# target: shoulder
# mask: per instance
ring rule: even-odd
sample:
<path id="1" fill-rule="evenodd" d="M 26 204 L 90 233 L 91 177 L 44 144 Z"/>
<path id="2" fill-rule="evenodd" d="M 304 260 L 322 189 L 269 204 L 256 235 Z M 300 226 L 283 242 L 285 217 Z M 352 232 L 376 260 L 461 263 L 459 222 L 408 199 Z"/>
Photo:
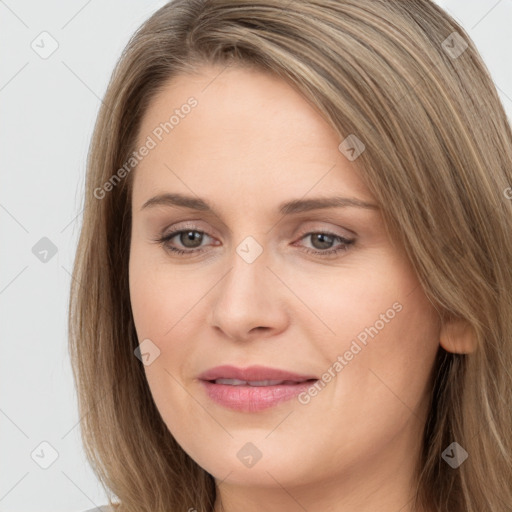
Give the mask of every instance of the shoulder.
<path id="1" fill-rule="evenodd" d="M 97 507 L 95 508 L 89 509 L 82 512 L 113 512 L 113 509 L 109 508 L 108 505 L 104 505 L 104 506 Z"/>

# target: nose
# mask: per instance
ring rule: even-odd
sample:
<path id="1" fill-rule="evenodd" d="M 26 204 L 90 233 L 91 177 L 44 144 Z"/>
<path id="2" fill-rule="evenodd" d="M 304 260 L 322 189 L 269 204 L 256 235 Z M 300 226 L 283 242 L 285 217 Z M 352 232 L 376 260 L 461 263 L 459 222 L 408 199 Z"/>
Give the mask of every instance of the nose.
<path id="1" fill-rule="evenodd" d="M 213 290 L 213 306 L 210 313 L 210 325 L 217 330 L 221 331 L 225 337 L 238 341 L 250 340 L 255 337 L 269 337 L 285 330 L 289 321 L 286 306 L 286 289 L 276 276 L 276 270 L 268 268 L 269 260 L 265 251 L 251 263 L 242 257 L 234 250 L 230 261 L 231 265 L 229 270 Z"/>

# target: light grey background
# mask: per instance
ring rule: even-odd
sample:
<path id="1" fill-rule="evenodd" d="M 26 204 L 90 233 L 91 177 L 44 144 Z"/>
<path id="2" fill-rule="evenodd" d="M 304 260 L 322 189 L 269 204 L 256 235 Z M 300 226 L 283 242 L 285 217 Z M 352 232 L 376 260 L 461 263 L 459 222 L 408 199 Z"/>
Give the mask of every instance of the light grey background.
<path id="1" fill-rule="evenodd" d="M 1 153 L 0 221 L 2 229 L 0 259 L 1 356 L 0 364 L 0 512 L 67 512 L 82 511 L 107 502 L 102 489 L 85 460 L 80 443 L 75 391 L 67 351 L 67 311 L 70 276 L 80 224 L 86 155 L 96 115 L 114 65 L 130 36 L 145 18 L 166 2 L 154 0 L 100 0 L 0 1 L 0 100 L 2 108 L 0 127 Z M 510 55 L 512 48 L 512 0 L 439 0 L 439 4 L 461 23 L 476 43 L 491 72 L 508 115 L 512 120 L 512 72 Z M 50 240 L 58 252 L 44 264 L 31 250 L 44 236 Z M 51 38 L 40 35 L 45 30 L 58 44 L 56 51 L 45 60 L 30 46 L 34 40 L 39 52 L 51 49 Z M 59 456 L 46 470 L 38 464 L 52 462 L 52 449 L 42 442 L 50 444 Z"/>

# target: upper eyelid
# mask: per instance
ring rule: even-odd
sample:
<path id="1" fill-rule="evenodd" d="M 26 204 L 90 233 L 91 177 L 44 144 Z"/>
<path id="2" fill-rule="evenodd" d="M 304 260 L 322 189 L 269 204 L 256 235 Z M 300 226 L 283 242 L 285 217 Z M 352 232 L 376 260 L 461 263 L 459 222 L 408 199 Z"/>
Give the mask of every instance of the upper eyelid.
<path id="1" fill-rule="evenodd" d="M 302 224 L 314 224 L 314 226 L 309 228 L 299 229 L 299 236 L 314 232 L 329 232 L 335 236 L 339 236 L 346 239 L 350 239 L 358 237 L 358 234 L 354 231 L 346 227 L 338 226 L 335 228 L 328 228 L 318 227 L 318 223 L 325 223 L 336 224 L 339 220 L 327 219 L 322 220 L 318 219 L 309 219 L 311 220 L 301 221 Z M 169 226 L 162 231 L 162 236 L 167 236 L 166 231 L 168 234 L 188 230 L 198 231 L 210 236 L 216 236 L 215 233 L 219 231 L 215 228 L 211 229 L 207 228 L 203 229 L 200 225 L 202 221 L 200 220 L 191 219 L 187 221 L 178 222 L 172 225 L 172 228 Z M 337 229 L 341 229 L 346 233 L 336 233 Z M 232 234 L 231 229 L 228 234 Z"/>

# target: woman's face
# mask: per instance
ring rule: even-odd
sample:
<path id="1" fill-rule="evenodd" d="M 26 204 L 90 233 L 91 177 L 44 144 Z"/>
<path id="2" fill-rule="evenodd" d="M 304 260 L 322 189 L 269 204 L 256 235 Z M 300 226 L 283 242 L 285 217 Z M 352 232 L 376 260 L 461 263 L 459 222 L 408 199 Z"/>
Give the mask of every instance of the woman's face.
<path id="1" fill-rule="evenodd" d="M 149 147 L 133 176 L 131 248 L 129 266 L 131 303 L 149 387 L 163 419 L 178 443 L 198 464 L 224 484 L 294 488 L 322 482 L 350 482 L 357 487 L 361 476 L 375 489 L 389 480 L 406 484 L 417 458 L 426 415 L 430 373 L 439 344 L 439 328 L 436 316 L 402 250 L 388 239 L 378 206 L 359 177 L 353 158 L 334 131 L 297 91 L 282 80 L 248 69 L 204 67 L 199 75 L 179 75 L 152 101 L 143 119 L 137 145 Z M 199 378 L 207 370 L 226 364 L 242 369 L 256 365 L 298 374 L 293 384 L 266 372 L 248 375 L 249 384 L 237 388 L 235 380 L 207 384 Z M 348 198 L 354 201 L 321 208 L 313 199 Z M 188 205 L 176 205 L 165 193 L 190 197 Z M 162 244 L 154 241 L 183 229 Z M 234 378 L 221 370 L 217 377 Z M 317 382 L 297 383 L 313 377 Z M 282 209 L 282 203 L 297 202 Z"/>

